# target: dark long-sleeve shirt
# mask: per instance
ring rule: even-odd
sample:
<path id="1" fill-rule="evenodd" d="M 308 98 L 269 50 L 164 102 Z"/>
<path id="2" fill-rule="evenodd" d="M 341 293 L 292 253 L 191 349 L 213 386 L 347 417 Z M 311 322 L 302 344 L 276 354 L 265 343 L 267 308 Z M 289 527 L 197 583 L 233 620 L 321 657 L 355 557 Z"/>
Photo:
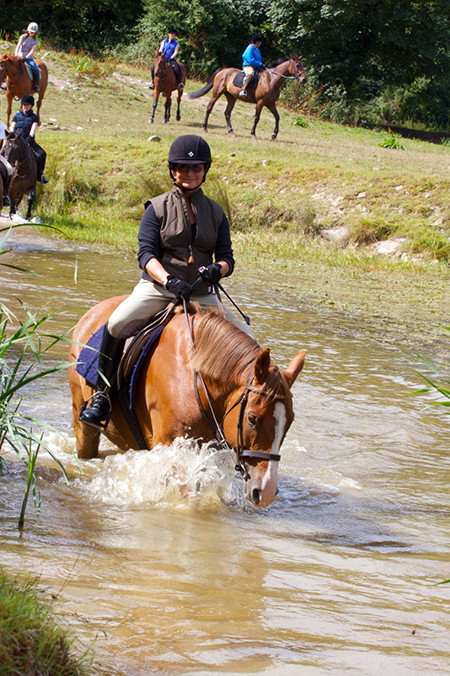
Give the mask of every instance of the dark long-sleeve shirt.
<path id="1" fill-rule="evenodd" d="M 138 236 L 139 247 L 138 254 L 138 262 L 143 271 L 143 278 L 149 280 L 154 281 L 151 276 L 147 273 L 145 267 L 149 260 L 154 257 L 161 262 L 163 251 L 160 235 L 161 225 L 156 216 L 154 207 L 151 203 L 145 211 L 141 221 Z M 230 229 L 228 220 L 225 214 L 219 227 L 218 235 L 214 251 L 214 257 L 215 261 L 225 261 L 229 267 L 228 277 L 232 272 L 234 267 L 234 261 L 230 233 Z M 195 223 L 193 226 L 193 239 L 195 239 Z"/>

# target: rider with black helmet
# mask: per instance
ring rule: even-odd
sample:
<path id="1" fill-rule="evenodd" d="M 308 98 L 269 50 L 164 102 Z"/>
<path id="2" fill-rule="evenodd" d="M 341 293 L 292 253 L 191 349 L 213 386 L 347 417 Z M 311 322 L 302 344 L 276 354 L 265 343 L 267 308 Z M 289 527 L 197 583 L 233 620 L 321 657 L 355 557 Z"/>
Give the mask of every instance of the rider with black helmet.
<path id="1" fill-rule="evenodd" d="M 38 116 L 32 111 L 35 101 L 31 94 L 25 94 L 21 100 L 21 110 L 14 116 L 9 131 L 22 132 L 22 136 L 34 152 L 36 158 L 38 175 L 38 179 L 44 184 L 49 183 L 43 174 L 45 168 L 46 158 L 46 153 L 42 147 L 35 141 L 35 136 L 39 123 Z"/>
<path id="2" fill-rule="evenodd" d="M 110 383 L 118 366 L 126 339 L 149 322 L 150 318 L 172 301 L 193 298 L 203 307 L 217 306 L 217 301 L 210 286 L 233 272 L 234 264 L 229 223 L 221 206 L 203 194 L 201 188 L 212 161 L 210 147 L 203 138 L 193 135 L 180 136 L 172 145 L 169 154 L 169 172 L 174 185 L 172 190 L 150 200 L 141 221 L 138 237 L 139 245 L 138 260 L 143 272 L 142 277 L 130 296 L 118 306 L 111 316 L 105 328 L 100 353 L 97 393 L 94 397 L 90 406 L 80 414 L 80 420 L 95 427 L 103 427 L 102 422 L 106 420 L 110 409 L 110 399 L 102 393 L 105 387 L 105 377 Z M 248 326 L 228 310 L 224 310 L 227 318 L 248 333 Z M 193 289 L 191 285 L 197 280 L 202 267 L 207 269 L 202 275 L 203 281 Z"/>

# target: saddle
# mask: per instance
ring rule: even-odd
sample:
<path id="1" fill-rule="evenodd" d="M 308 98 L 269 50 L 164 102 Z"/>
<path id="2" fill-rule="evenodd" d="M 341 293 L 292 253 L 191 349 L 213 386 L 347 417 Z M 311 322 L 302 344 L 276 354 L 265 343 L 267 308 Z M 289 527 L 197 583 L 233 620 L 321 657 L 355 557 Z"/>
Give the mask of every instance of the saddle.
<path id="1" fill-rule="evenodd" d="M 27 71 L 27 73 L 32 82 L 36 81 L 35 80 L 35 70 L 33 66 L 27 62 L 25 62 L 25 66 Z M 38 81 L 39 82 L 42 76 L 41 72 L 39 70 L 39 74 Z"/>
<path id="2" fill-rule="evenodd" d="M 123 414 L 140 449 L 146 450 L 147 446 L 135 412 L 137 383 L 144 363 L 151 350 L 155 348 L 163 330 L 174 314 L 175 303 L 170 303 L 165 309 L 155 315 L 149 324 L 139 331 L 126 342 L 124 352 L 118 368 L 116 379 L 117 389 L 115 387 L 111 394 L 118 397 Z M 94 388 L 97 381 L 99 356 L 105 324 L 93 334 L 80 354 L 75 369 L 86 381 L 90 385 Z"/>
<path id="3" fill-rule="evenodd" d="M 262 71 L 260 70 L 255 70 L 252 78 L 247 86 L 247 90 L 254 90 L 258 84 L 260 75 Z M 239 71 L 235 76 L 233 81 L 233 85 L 241 89 L 243 88 L 243 85 L 245 74 L 243 71 Z"/>

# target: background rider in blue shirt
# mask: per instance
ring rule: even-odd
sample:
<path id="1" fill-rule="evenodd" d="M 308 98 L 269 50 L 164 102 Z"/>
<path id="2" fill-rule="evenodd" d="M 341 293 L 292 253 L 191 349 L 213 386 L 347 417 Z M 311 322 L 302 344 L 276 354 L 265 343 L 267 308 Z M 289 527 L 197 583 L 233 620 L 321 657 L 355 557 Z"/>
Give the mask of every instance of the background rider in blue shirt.
<path id="1" fill-rule="evenodd" d="M 256 69 L 260 69 L 263 66 L 261 54 L 259 49 L 263 39 L 258 35 L 254 35 L 251 39 L 250 43 L 245 50 L 242 56 L 243 60 L 243 69 L 245 76 L 244 75 L 243 88 L 239 94 L 240 98 L 248 95 L 246 89 L 254 74 Z"/>
<path id="2" fill-rule="evenodd" d="M 181 76 L 176 58 L 179 50 L 179 44 L 176 39 L 176 30 L 173 28 L 168 28 L 168 38 L 163 40 L 160 45 L 159 52 L 164 54 L 165 60 L 171 64 L 178 82 L 178 88 L 184 88 L 184 85 L 180 82 Z M 151 70 L 152 76 L 152 82 L 148 89 L 154 89 L 154 65 Z"/>

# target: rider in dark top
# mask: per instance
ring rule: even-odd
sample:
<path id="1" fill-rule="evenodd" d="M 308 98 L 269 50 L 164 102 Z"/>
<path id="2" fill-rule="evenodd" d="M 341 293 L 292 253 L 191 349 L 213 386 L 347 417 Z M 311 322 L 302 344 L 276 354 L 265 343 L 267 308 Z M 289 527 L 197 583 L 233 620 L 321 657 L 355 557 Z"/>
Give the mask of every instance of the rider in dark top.
<path id="1" fill-rule="evenodd" d="M 18 132 L 22 130 L 22 136 L 31 148 L 35 154 L 37 163 L 38 179 L 44 184 L 49 183 L 43 173 L 45 168 L 46 158 L 46 153 L 40 145 L 38 145 L 35 139 L 35 134 L 39 124 L 38 116 L 31 110 L 35 102 L 32 94 L 25 94 L 21 100 L 21 109 L 14 117 L 11 124 L 10 131 Z"/>

